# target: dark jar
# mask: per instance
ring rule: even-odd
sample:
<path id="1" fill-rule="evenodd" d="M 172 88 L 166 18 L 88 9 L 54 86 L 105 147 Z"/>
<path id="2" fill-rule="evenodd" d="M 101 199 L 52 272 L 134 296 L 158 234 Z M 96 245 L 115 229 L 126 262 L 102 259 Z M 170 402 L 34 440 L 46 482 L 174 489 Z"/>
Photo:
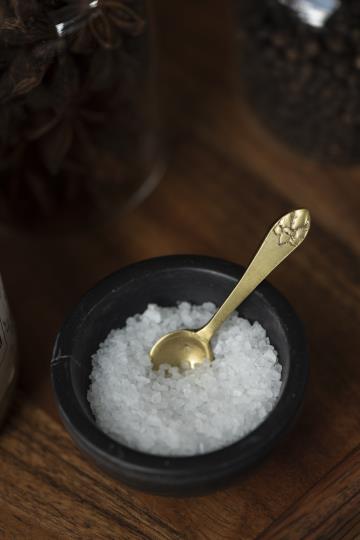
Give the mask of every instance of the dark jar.
<path id="1" fill-rule="evenodd" d="M 0 10 L 0 221 L 15 226 L 35 227 L 45 224 L 85 224 L 110 215 L 143 196 L 155 184 L 161 169 L 161 162 L 155 110 L 150 40 L 151 30 L 144 0 L 3 0 Z"/>
<path id="2" fill-rule="evenodd" d="M 15 392 L 15 388 L 17 380 L 18 366 L 17 339 L 14 324 L 8 304 L 1 276 L 0 277 L 0 428 L 3 423 Z"/>
<path id="3" fill-rule="evenodd" d="M 266 126 L 292 147 L 307 156 L 321 162 L 348 165 L 357 164 L 360 160 L 360 3 L 355 0 L 256 0 L 236 0 L 237 33 L 241 63 L 241 84 L 246 98 Z"/>

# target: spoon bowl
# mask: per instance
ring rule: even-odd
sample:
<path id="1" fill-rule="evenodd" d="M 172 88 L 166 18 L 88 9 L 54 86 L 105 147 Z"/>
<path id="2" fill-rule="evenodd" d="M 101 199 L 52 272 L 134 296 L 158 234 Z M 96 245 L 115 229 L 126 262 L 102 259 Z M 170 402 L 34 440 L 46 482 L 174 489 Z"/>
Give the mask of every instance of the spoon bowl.
<path id="1" fill-rule="evenodd" d="M 173 367 L 177 367 L 182 370 L 191 368 L 192 369 L 201 364 L 206 360 L 213 361 L 213 352 L 211 347 L 209 341 L 201 338 L 196 331 L 188 330 L 181 330 L 169 333 L 160 338 L 151 349 L 150 354 L 154 369 L 158 369 L 162 364 L 169 365 Z"/>

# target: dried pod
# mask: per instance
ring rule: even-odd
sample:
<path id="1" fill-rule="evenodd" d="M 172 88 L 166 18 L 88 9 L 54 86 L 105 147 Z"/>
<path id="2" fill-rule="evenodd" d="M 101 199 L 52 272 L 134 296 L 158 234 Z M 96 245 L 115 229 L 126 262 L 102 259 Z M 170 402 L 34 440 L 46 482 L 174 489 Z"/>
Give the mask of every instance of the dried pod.
<path id="1" fill-rule="evenodd" d="M 22 46 L 36 43 L 40 41 L 55 39 L 56 35 L 55 29 L 53 25 L 45 15 L 44 15 L 28 20 L 25 22 L 20 18 L 12 16 L 3 19 L 0 25 L 0 38 L 5 44 L 13 46 Z"/>
<path id="2" fill-rule="evenodd" d="M 16 56 L 12 64 L 8 73 L 12 85 L 11 92 L 11 97 L 21 96 L 28 93 L 40 84 L 50 62 L 49 56 L 40 54 L 38 50 L 21 49 Z"/>
<path id="3" fill-rule="evenodd" d="M 24 23 L 26 23 L 30 20 L 33 19 L 43 12 L 43 11 L 40 7 L 38 0 L 10 0 L 10 5 L 15 15 L 15 17 Z"/>
<path id="4" fill-rule="evenodd" d="M 79 71 L 73 58 L 69 55 L 64 55 L 59 57 L 57 61 L 54 63 L 53 68 L 52 77 L 49 83 L 49 89 L 52 95 L 52 104 L 54 109 L 61 110 L 67 107 L 69 102 L 78 95 L 80 83 L 79 76 Z"/>
<path id="5" fill-rule="evenodd" d="M 64 160 L 71 146 L 73 139 L 73 129 L 65 117 L 55 125 L 53 129 L 48 132 L 45 136 L 39 139 L 39 150 L 43 159 L 44 164 L 51 175 L 57 175 L 61 169 Z"/>

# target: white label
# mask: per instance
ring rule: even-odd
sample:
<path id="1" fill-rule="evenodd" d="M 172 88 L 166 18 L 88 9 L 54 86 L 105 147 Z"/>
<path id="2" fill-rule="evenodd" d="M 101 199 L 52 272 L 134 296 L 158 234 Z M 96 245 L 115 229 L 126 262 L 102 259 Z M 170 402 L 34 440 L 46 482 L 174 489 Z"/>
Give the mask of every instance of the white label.
<path id="1" fill-rule="evenodd" d="M 325 24 L 327 20 L 340 6 L 340 0 L 280 0 L 280 2 L 294 10 L 298 15 L 302 21 L 314 27 L 322 28 Z"/>

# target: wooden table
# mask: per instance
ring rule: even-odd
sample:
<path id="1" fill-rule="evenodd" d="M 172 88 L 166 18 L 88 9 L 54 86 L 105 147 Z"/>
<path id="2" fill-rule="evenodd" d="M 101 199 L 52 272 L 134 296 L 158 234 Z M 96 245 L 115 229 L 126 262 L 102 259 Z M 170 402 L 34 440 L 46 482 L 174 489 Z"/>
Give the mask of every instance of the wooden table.
<path id="1" fill-rule="evenodd" d="M 167 172 L 159 188 L 140 208 L 102 229 L 64 238 L 1 238 L 1 269 L 18 327 L 21 347 L 21 373 L 18 395 L 0 440 L 0 538 L 76 538 L 237 540 L 241 539 L 360 538 L 360 448 L 359 235 L 360 169 L 334 171 L 305 161 L 272 139 L 240 101 L 233 85 L 234 61 L 231 57 L 227 10 L 216 0 L 197 0 L 192 2 L 157 0 L 163 101 L 166 105 L 167 135 L 171 145 Z M 88 287 L 110 272 L 133 261 L 158 255 L 189 252 L 218 256 L 246 264 L 260 238 L 275 216 L 300 205 L 309 206 L 313 215 L 313 229 L 305 245 L 271 276 L 271 282 L 289 298 L 306 325 L 311 354 L 311 377 L 303 413 L 291 435 L 250 476 L 226 490 L 206 497 L 181 500 L 162 498 L 134 492 L 96 471 L 79 453 L 59 421 L 52 398 L 49 377 L 49 360 L 54 337 L 64 316 Z"/>

